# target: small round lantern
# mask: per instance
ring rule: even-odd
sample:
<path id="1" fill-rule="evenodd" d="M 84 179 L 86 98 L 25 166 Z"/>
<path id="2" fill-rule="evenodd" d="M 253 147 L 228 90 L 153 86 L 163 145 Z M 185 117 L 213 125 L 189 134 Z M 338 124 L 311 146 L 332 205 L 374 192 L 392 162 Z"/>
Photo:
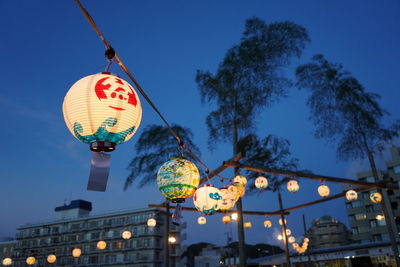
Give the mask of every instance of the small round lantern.
<path id="1" fill-rule="evenodd" d="M 231 215 L 231 219 L 235 221 L 237 221 L 238 217 L 238 214 L 236 213 L 232 213 Z"/>
<path id="2" fill-rule="evenodd" d="M 2 262 L 2 263 L 4 266 L 8 266 L 12 265 L 12 259 L 10 258 L 4 258 Z"/>
<path id="3" fill-rule="evenodd" d="M 291 235 L 291 230 L 287 228 L 286 231 L 286 235 L 289 236 Z"/>
<path id="4" fill-rule="evenodd" d="M 318 188 L 318 192 L 321 197 L 326 197 L 330 194 L 330 190 L 328 186 L 324 184 L 320 185 Z"/>
<path id="5" fill-rule="evenodd" d="M 247 182 L 247 178 L 246 177 L 241 175 L 238 175 L 234 177 L 234 183 L 236 183 L 240 184 L 244 186 L 246 186 Z"/>
<path id="6" fill-rule="evenodd" d="M 126 231 L 123 231 L 122 236 L 123 239 L 127 240 L 131 238 L 132 237 L 132 233 L 128 230 L 124 230 Z"/>
<path id="7" fill-rule="evenodd" d="M 207 220 L 204 216 L 200 216 L 197 221 L 199 225 L 203 225 L 206 224 Z"/>
<path id="8" fill-rule="evenodd" d="M 282 219 L 278 219 L 280 220 L 278 221 L 281 226 L 282 224 Z M 284 219 L 285 225 L 287 225 L 287 221 L 288 220 Z"/>
<path id="9" fill-rule="evenodd" d="M 305 237 L 303 240 L 303 243 L 308 243 L 309 242 L 309 238 Z"/>
<path id="10" fill-rule="evenodd" d="M 155 227 L 157 223 L 157 222 L 154 218 L 150 218 L 149 220 L 148 218 L 147 225 L 149 227 Z"/>
<path id="11" fill-rule="evenodd" d="M 140 123 L 142 115 L 142 110 L 139 98 L 137 94 L 129 83 L 117 76 L 104 72 L 85 77 L 76 82 L 69 90 L 64 98 L 63 107 L 64 120 L 69 130 L 79 141 L 89 144 L 91 150 L 99 152 L 106 152 L 113 151 L 117 145 L 129 140 L 136 131 Z"/>
<path id="12" fill-rule="evenodd" d="M 300 247 L 298 243 L 293 243 L 292 246 L 294 250 L 295 248 L 296 252 L 299 248 Z"/>
<path id="13" fill-rule="evenodd" d="M 234 192 L 229 190 L 226 188 L 221 188 L 220 190 L 222 198 L 222 200 L 220 210 L 223 211 L 227 211 L 234 207 L 235 203 L 236 203 L 235 198 L 236 200 L 236 196 Z"/>
<path id="14" fill-rule="evenodd" d="M 259 176 L 255 181 L 255 187 L 262 190 L 268 187 L 268 182 L 267 178 L 263 177 L 264 176 Z"/>
<path id="15" fill-rule="evenodd" d="M 382 200 L 382 196 L 379 192 L 375 192 L 370 194 L 370 199 L 373 203 L 377 204 L 381 202 Z"/>
<path id="16" fill-rule="evenodd" d="M 185 159 L 181 157 L 175 157 L 163 164 L 160 168 L 157 175 L 157 182 L 158 188 L 163 195 L 175 203 L 180 203 L 194 194 L 199 184 L 200 180 L 200 175 L 198 170 L 194 163 Z"/>
<path id="17" fill-rule="evenodd" d="M 104 250 L 105 249 L 107 245 L 105 241 L 98 241 L 97 246 L 98 249 L 100 250 Z"/>
<path id="18" fill-rule="evenodd" d="M 57 255 L 52 254 L 50 255 L 48 255 L 47 260 L 47 262 L 51 264 L 56 262 L 57 257 L 55 256 Z"/>
<path id="19" fill-rule="evenodd" d="M 30 256 L 30 258 L 29 256 L 26 260 L 27 265 L 31 265 L 35 264 L 36 260 L 35 257 Z"/>
<path id="20" fill-rule="evenodd" d="M 231 217 L 227 215 L 226 215 L 222 217 L 222 221 L 225 225 L 226 224 L 230 223 L 231 219 Z"/>
<path id="21" fill-rule="evenodd" d="M 358 196 L 357 192 L 354 190 L 348 190 L 346 193 L 346 199 L 349 201 L 357 200 Z"/>
<path id="22" fill-rule="evenodd" d="M 252 223 L 250 221 L 246 221 L 246 223 L 245 221 L 243 225 L 245 229 L 250 229 L 252 227 Z"/>
<path id="23" fill-rule="evenodd" d="M 283 240 L 283 237 L 280 233 L 277 237 L 278 240 Z"/>
<path id="24" fill-rule="evenodd" d="M 80 257 L 82 252 L 80 248 L 74 248 L 72 251 L 72 255 L 74 258 L 78 258 Z"/>
<path id="25" fill-rule="evenodd" d="M 379 214 L 378 216 L 377 214 L 375 218 L 380 221 L 381 219 L 382 221 L 385 217 L 384 216 Z"/>
<path id="26" fill-rule="evenodd" d="M 170 236 L 168 239 L 169 243 L 173 244 L 176 243 L 177 239 L 173 236 Z"/>
<path id="27" fill-rule="evenodd" d="M 264 222 L 264 226 L 265 228 L 269 228 L 272 227 L 272 222 L 269 220 L 265 220 Z"/>
<path id="28" fill-rule="evenodd" d="M 291 236 L 288 238 L 288 242 L 290 243 L 294 243 L 296 241 L 295 237 Z"/>
<path id="29" fill-rule="evenodd" d="M 220 209 L 222 201 L 222 198 L 220 190 L 210 185 L 206 185 L 196 190 L 193 197 L 193 201 L 196 208 L 199 211 L 206 214 L 210 214 Z"/>
<path id="30" fill-rule="evenodd" d="M 299 189 L 299 185 L 297 181 L 295 180 L 291 180 L 287 183 L 287 187 L 288 191 L 292 193 L 296 193 Z"/>

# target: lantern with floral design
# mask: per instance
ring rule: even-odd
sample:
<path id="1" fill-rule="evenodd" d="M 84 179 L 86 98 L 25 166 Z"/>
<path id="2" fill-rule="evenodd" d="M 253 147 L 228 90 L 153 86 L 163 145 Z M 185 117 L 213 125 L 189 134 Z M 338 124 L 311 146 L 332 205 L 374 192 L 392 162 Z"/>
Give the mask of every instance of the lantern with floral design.
<path id="1" fill-rule="evenodd" d="M 76 82 L 69 90 L 64 98 L 63 107 L 64 120 L 72 135 L 82 142 L 89 144 L 92 151 L 103 152 L 113 151 L 116 145 L 120 144 L 130 139 L 137 130 L 141 120 L 142 114 L 142 110 L 139 98 L 132 86 L 127 82 L 119 77 L 107 72 L 103 72 L 85 77 Z"/>
<path id="2" fill-rule="evenodd" d="M 200 216 L 197 221 L 199 225 L 203 225 L 206 224 L 207 220 L 204 216 Z"/>
<path id="3" fill-rule="evenodd" d="M 122 236 L 123 239 L 127 240 L 131 238 L 132 237 L 132 233 L 128 230 L 124 230 L 126 231 L 123 231 Z"/>
<path id="4" fill-rule="evenodd" d="M 220 190 L 222 198 L 222 200 L 220 210 L 223 211 L 227 211 L 233 208 L 236 202 L 236 196 L 237 192 L 232 191 L 227 188 L 221 188 Z"/>
<path id="5" fill-rule="evenodd" d="M 258 176 L 260 177 L 256 178 L 255 183 L 255 187 L 262 190 L 268 187 L 268 182 L 267 178 L 263 177 L 264 176 Z"/>
<path id="6" fill-rule="evenodd" d="M 377 204 L 381 202 L 382 200 L 382 195 L 378 192 L 374 192 L 370 194 L 370 199 L 373 203 Z"/>
<path id="7" fill-rule="evenodd" d="M 200 175 L 198 170 L 194 163 L 185 159 L 181 157 L 175 157 L 163 164 L 160 168 L 157 175 L 157 184 L 160 191 L 163 195 L 175 203 L 181 203 L 186 199 L 192 196 L 196 190 L 199 184 L 200 180 Z"/>
<path id="8" fill-rule="evenodd" d="M 290 243 L 294 243 L 296 241 L 295 237 L 291 236 L 288 238 L 288 242 Z"/>
<path id="9" fill-rule="evenodd" d="M 242 184 L 244 186 L 248 185 L 247 184 L 247 179 L 246 177 L 241 175 L 238 175 L 234 177 L 234 183 Z"/>
<path id="10" fill-rule="evenodd" d="M 298 180 L 290 180 L 289 182 L 288 180 L 287 187 L 288 191 L 292 193 L 296 193 L 299 189 L 299 185 L 297 181 Z"/>
<path id="11" fill-rule="evenodd" d="M 320 185 L 318 188 L 318 192 L 321 197 L 326 197 L 330 194 L 330 190 L 328 186 L 324 184 Z"/>
<path id="12" fill-rule="evenodd" d="M 269 220 L 265 220 L 264 222 L 264 226 L 265 228 L 269 228 L 272 227 L 272 222 Z"/>
<path id="13" fill-rule="evenodd" d="M 346 193 L 346 199 L 349 201 L 357 200 L 358 196 L 357 192 L 354 190 L 348 190 Z"/>
<path id="14" fill-rule="evenodd" d="M 214 213 L 216 211 L 220 209 L 222 201 L 222 195 L 219 189 L 214 187 L 210 185 L 205 185 L 205 186 L 198 188 L 194 194 L 193 199 L 194 204 L 197 210 L 203 213 L 208 214 Z"/>

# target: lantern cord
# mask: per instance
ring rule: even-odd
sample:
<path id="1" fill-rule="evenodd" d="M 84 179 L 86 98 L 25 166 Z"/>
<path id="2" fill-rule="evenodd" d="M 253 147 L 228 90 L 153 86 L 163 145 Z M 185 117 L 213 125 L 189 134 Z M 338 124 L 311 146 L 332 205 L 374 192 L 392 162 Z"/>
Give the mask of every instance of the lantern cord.
<path id="1" fill-rule="evenodd" d="M 165 124 L 169 130 L 172 135 L 177 139 L 178 144 L 186 150 L 192 157 L 196 161 L 203 166 L 206 170 L 206 172 L 210 172 L 208 168 L 192 151 L 182 140 L 179 135 L 175 132 L 167 121 L 148 96 L 144 91 L 140 85 L 129 71 L 122 61 L 117 53 L 115 51 L 115 60 L 130 79 L 135 85 L 138 90 L 148 103 L 159 116 Z M 109 42 L 106 40 L 95 23 L 93 19 L 88 12 L 82 5 L 79 0 L 74 0 L 83 14 L 102 41 L 107 49 L 113 49 Z"/>

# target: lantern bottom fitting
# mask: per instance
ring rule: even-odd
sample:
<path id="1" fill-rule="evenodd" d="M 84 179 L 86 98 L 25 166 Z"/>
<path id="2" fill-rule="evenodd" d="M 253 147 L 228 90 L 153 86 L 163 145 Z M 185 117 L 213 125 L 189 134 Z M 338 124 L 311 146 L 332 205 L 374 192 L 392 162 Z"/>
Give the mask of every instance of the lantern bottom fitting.
<path id="1" fill-rule="evenodd" d="M 97 142 L 90 143 L 90 149 L 91 151 L 100 152 L 110 152 L 115 150 L 115 148 L 116 144 L 112 142 L 104 141 L 95 141 Z"/>
<path id="2" fill-rule="evenodd" d="M 170 200 L 172 201 L 170 202 L 175 203 L 184 203 L 185 202 L 185 198 L 175 198 Z"/>

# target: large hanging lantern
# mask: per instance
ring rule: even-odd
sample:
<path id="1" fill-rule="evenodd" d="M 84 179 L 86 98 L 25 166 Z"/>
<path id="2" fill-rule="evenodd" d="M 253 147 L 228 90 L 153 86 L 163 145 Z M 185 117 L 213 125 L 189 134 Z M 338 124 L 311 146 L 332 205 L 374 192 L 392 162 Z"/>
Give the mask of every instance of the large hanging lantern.
<path id="1" fill-rule="evenodd" d="M 74 248 L 72 251 L 72 255 L 74 258 L 78 258 L 80 257 L 82 252 L 80 248 Z"/>
<path id="2" fill-rule="evenodd" d="M 200 216 L 197 221 L 199 225 L 203 225 L 206 224 L 207 220 L 204 216 Z"/>
<path id="3" fill-rule="evenodd" d="M 262 190 L 263 189 L 267 188 L 268 186 L 268 182 L 267 178 L 266 178 L 262 176 L 258 176 L 260 177 L 256 178 L 255 183 L 255 187 Z"/>
<path id="4" fill-rule="evenodd" d="M 299 185 L 297 181 L 295 180 L 291 180 L 287 183 L 287 187 L 288 191 L 292 193 L 296 193 L 299 189 Z"/>
<path id="5" fill-rule="evenodd" d="M 346 193 L 346 199 L 349 201 L 357 200 L 358 196 L 357 192 L 354 190 L 348 190 Z"/>
<path id="6" fill-rule="evenodd" d="M 194 194 L 198 186 L 200 181 L 200 177 L 199 172 L 197 168 L 194 163 L 185 159 L 180 157 L 176 157 L 168 161 L 161 166 L 158 172 L 157 177 L 157 184 L 160 191 L 164 196 L 171 200 L 175 203 L 180 203 Z"/>
<path id="7" fill-rule="evenodd" d="M 122 236 L 123 239 L 127 240 L 131 238 L 132 237 L 132 233 L 128 230 L 124 230 L 126 231 L 123 231 Z"/>
<path id="8" fill-rule="evenodd" d="M 142 109 L 138 95 L 130 84 L 117 76 L 105 72 L 84 77 L 75 83 L 69 90 L 64 98 L 63 107 L 64 120 L 71 133 L 79 140 L 90 145 L 90 149 L 94 151 L 101 152 L 113 151 L 117 145 L 129 140 L 136 131 L 140 123 L 142 115 Z"/>
<path id="9" fill-rule="evenodd" d="M 272 222 L 269 220 L 265 220 L 264 222 L 264 226 L 265 228 L 269 228 L 272 227 Z"/>
<path id="10" fill-rule="evenodd" d="M 226 224 L 230 223 L 231 219 L 231 217 L 227 215 L 226 215 L 222 217 L 222 221 L 225 225 Z"/>
<path id="11" fill-rule="evenodd" d="M 229 188 L 221 188 L 220 190 L 222 198 L 222 200 L 220 210 L 223 211 L 227 211 L 234 207 L 234 206 L 236 202 L 236 193 L 230 190 L 227 189 Z"/>
<path id="12" fill-rule="evenodd" d="M 26 261 L 27 265 L 31 265 L 35 264 L 36 260 L 36 258 L 31 256 L 27 258 Z"/>
<path id="13" fill-rule="evenodd" d="M 321 197 L 326 197 L 330 194 L 330 190 L 328 186 L 324 184 L 320 185 L 318 188 L 318 192 Z"/>
<path id="14" fill-rule="evenodd" d="M 12 265 L 12 259 L 10 258 L 4 258 L 2 262 L 2 263 L 4 266 L 8 266 Z"/>
<path id="15" fill-rule="evenodd" d="M 104 250 L 105 249 L 107 245 L 105 241 L 98 241 L 97 246 L 98 249 L 100 250 Z"/>
<path id="16" fill-rule="evenodd" d="M 47 260 L 47 262 L 51 264 L 56 262 L 57 257 L 55 256 L 57 255 L 52 254 L 50 255 L 48 255 Z"/>
<path id="17" fill-rule="evenodd" d="M 370 194 L 370 199 L 373 203 L 377 204 L 381 202 L 382 200 L 382 195 L 378 192 L 374 192 Z"/>
<path id="18" fill-rule="evenodd" d="M 252 223 L 249 221 L 247 221 L 243 223 L 244 228 L 246 229 L 250 229 L 252 227 Z"/>
<path id="19" fill-rule="evenodd" d="M 220 209 L 222 201 L 222 198 L 220 190 L 210 185 L 206 185 L 202 187 L 201 187 L 194 192 L 193 201 L 195 206 L 197 210 L 206 214 L 210 214 Z"/>

